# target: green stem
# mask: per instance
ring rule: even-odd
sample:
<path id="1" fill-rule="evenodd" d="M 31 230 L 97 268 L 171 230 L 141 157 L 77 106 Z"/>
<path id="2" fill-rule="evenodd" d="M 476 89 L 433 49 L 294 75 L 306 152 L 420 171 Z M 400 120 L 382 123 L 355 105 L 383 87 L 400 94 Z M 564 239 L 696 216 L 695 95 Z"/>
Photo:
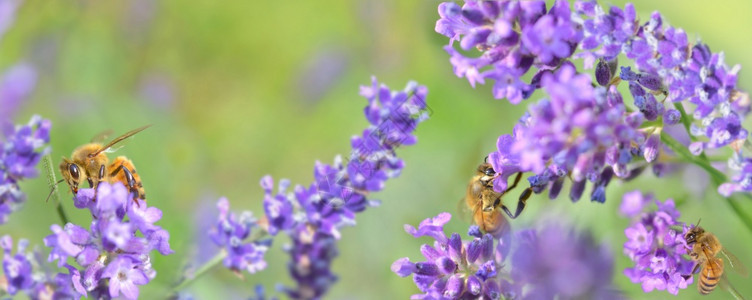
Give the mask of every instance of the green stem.
<path id="1" fill-rule="evenodd" d="M 63 225 L 68 224 L 68 219 L 60 200 L 59 190 L 57 186 L 57 180 L 55 176 L 55 172 L 53 168 L 51 156 L 48 154 L 43 157 L 43 160 L 47 174 L 48 183 L 52 190 L 50 195 L 53 197 L 56 204 L 56 209 L 59 216 L 61 220 Z"/>
<path id="2" fill-rule="evenodd" d="M 227 251 L 223 249 L 203 265 L 197 269 L 194 273 L 187 276 L 172 289 L 172 294 L 175 294 L 186 287 L 192 283 L 197 279 L 219 264 L 227 255 Z"/>
<path id="3" fill-rule="evenodd" d="M 726 175 L 711 166 L 710 163 L 705 156 L 693 156 L 685 146 L 666 133 L 662 132 L 661 135 L 661 139 L 664 144 L 670 148 L 678 155 L 683 158 L 688 162 L 695 164 L 705 170 L 709 175 L 713 184 L 714 189 L 717 189 L 722 184 L 728 181 Z M 726 198 L 726 201 L 735 213 L 748 229 L 752 233 L 752 219 L 745 214 L 737 202 L 740 194 L 752 199 L 752 195 L 745 193 L 741 193 Z"/>
<path id="4" fill-rule="evenodd" d="M 680 112 L 681 116 L 681 121 L 685 128 L 685 129 L 691 140 L 695 140 L 690 131 L 691 124 L 691 120 L 690 120 L 688 115 L 685 110 L 683 104 L 680 102 L 674 102 L 674 107 Z"/>

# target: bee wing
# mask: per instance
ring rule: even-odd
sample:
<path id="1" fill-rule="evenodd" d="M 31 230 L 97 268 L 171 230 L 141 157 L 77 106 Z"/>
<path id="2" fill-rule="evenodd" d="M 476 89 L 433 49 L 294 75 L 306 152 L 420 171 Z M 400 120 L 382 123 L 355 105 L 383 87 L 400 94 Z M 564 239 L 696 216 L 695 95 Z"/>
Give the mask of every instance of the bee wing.
<path id="1" fill-rule="evenodd" d="M 461 220 L 468 223 L 474 223 L 473 218 L 473 213 L 472 209 L 467 206 L 466 199 L 461 197 L 457 204 L 457 212 L 459 215 Z"/>
<path id="2" fill-rule="evenodd" d="M 727 259 L 731 268 L 740 274 L 745 277 L 747 277 L 749 273 L 748 272 L 747 268 L 741 262 L 737 257 L 724 248 L 723 249 L 722 247 L 721 252 Z"/>
<path id="3" fill-rule="evenodd" d="M 740 295 L 739 293 L 733 286 L 727 278 L 725 274 L 723 275 L 722 275 L 719 281 L 719 285 L 722 290 L 729 291 L 731 294 L 736 295 Z"/>
<path id="4" fill-rule="evenodd" d="M 114 139 L 97 151 L 88 155 L 91 157 L 95 156 L 98 154 L 105 151 L 110 148 L 114 145 L 138 133 L 151 126 L 152 125 L 147 125 L 130 131 Z"/>
<path id="5" fill-rule="evenodd" d="M 92 143 L 101 143 L 107 138 L 111 136 L 113 132 L 111 129 L 106 129 L 94 136 L 92 138 L 90 141 Z"/>

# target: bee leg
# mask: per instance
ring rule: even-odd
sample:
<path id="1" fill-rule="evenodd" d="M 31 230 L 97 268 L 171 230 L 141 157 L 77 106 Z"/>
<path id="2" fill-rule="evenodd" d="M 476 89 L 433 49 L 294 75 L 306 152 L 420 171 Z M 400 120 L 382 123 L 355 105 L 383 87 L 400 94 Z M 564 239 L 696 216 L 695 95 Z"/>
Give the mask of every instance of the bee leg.
<path id="1" fill-rule="evenodd" d="M 518 172 L 511 186 L 510 186 L 506 189 L 502 195 L 514 189 L 520 181 L 521 180 L 522 172 Z"/>
<path id="2" fill-rule="evenodd" d="M 689 279 L 692 275 L 696 273 L 701 265 L 701 263 L 697 263 L 696 261 L 695 265 L 690 273 L 691 274 L 683 275 L 682 276 L 685 280 Z"/>
<path id="3" fill-rule="evenodd" d="M 502 208 L 507 215 L 511 218 L 514 219 L 519 216 L 519 215 L 524 209 L 525 208 L 527 199 L 531 196 L 533 191 L 532 187 L 528 187 L 523 191 L 518 200 L 518 202 L 516 210 L 514 214 L 511 213 L 511 212 L 506 206 L 502 205 Z"/>
<path id="4" fill-rule="evenodd" d="M 113 176 L 119 172 L 119 171 L 123 171 L 124 174 L 126 179 L 129 191 L 133 196 L 133 200 L 138 206 L 138 201 L 137 201 L 139 194 L 139 192 L 136 186 L 135 180 L 133 176 L 131 171 L 128 168 L 121 164 L 112 172 L 111 171 L 111 176 Z"/>

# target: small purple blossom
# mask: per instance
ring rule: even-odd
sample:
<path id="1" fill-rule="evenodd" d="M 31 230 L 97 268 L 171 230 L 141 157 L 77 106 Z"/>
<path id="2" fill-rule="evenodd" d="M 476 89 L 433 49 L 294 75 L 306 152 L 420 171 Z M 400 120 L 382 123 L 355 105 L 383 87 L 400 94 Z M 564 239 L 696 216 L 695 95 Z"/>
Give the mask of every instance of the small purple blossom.
<path id="1" fill-rule="evenodd" d="M 36 166 L 44 155 L 50 151 L 45 145 L 49 143 L 51 122 L 35 115 L 27 124 L 14 126 L 0 119 L 4 137 L 0 144 L 0 187 L 0 225 L 6 222 L 9 214 L 17 209 L 25 200 L 25 194 L 19 189 L 18 182 L 38 175 Z"/>
<path id="2" fill-rule="evenodd" d="M 271 240 L 255 241 L 245 242 L 251 235 L 253 228 L 257 226 L 257 221 L 248 210 L 242 213 L 239 217 L 229 211 L 229 201 L 225 198 L 220 198 L 217 204 L 219 211 L 219 216 L 216 226 L 211 229 L 209 234 L 215 245 L 222 248 L 227 251 L 227 255 L 224 260 L 224 266 L 236 272 L 245 270 L 252 274 L 265 269 L 267 264 L 264 260 L 264 254 L 268 250 Z"/>
<path id="3" fill-rule="evenodd" d="M 161 219 L 162 213 L 159 209 L 147 206 L 147 202 L 140 199 L 133 200 L 124 185 L 118 182 L 113 184 L 101 182 L 95 192 L 91 189 L 81 189 L 75 197 L 74 202 L 78 208 L 88 208 L 93 218 L 89 229 L 70 223 L 66 224 L 63 228 L 56 224 L 50 226 L 53 233 L 44 239 L 46 246 L 52 248 L 48 258 L 50 262 L 58 260 L 58 266 L 63 266 L 68 257 L 73 257 L 82 270 L 70 267 L 69 277 L 74 286 L 81 286 L 83 290 L 77 288 L 81 294 L 90 293 L 94 295 L 103 291 L 108 297 L 118 297 L 121 293 L 125 298 L 134 299 L 138 297 L 138 285 L 146 284 L 156 276 L 156 271 L 151 267 L 150 252 L 154 250 L 165 256 L 173 252 L 169 245 L 169 233 L 153 223 Z M 105 291 L 101 290 L 105 285 L 109 277 L 109 288 Z"/>
<path id="4" fill-rule="evenodd" d="M 625 195 L 622 207 L 628 207 L 629 214 L 635 217 L 638 205 L 641 211 L 646 204 L 655 203 L 658 207 L 657 211 L 644 212 L 634 219 L 633 224 L 624 231 L 628 240 L 624 245 L 624 253 L 635 263 L 634 267 L 625 269 L 624 274 L 634 283 L 641 283 L 643 289 L 646 293 L 655 290 L 666 290 L 670 293 L 676 295 L 679 289 L 683 289 L 692 283 L 692 276 L 686 277 L 681 275 L 689 275 L 694 264 L 691 260 L 684 259 L 683 254 L 687 254 L 687 246 L 684 236 L 686 229 L 682 232 L 678 232 L 670 227 L 681 224 L 677 220 L 680 215 L 674 206 L 673 200 L 669 199 L 664 202 L 656 200 L 649 196 L 642 198 L 637 191 Z"/>

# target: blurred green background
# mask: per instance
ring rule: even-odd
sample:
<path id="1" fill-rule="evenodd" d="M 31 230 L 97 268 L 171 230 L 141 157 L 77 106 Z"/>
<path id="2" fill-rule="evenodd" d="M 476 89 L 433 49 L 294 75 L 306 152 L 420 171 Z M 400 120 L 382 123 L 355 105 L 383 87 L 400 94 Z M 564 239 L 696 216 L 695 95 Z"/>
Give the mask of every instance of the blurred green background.
<path id="1" fill-rule="evenodd" d="M 472 89 L 465 79 L 456 78 L 443 48 L 448 39 L 434 32 L 438 1 L 420 0 L 222 1 L 204 0 L 63 1 L 27 0 L 22 4 L 15 24 L 0 43 L 0 70 L 22 59 L 35 65 L 40 75 L 38 87 L 15 121 L 25 123 L 33 113 L 52 119 L 52 156 L 55 162 L 102 130 L 111 129 L 118 134 L 146 124 L 154 125 L 138 135 L 116 154 L 129 156 L 138 168 L 151 204 L 163 209 L 163 219 L 157 223 L 170 231 L 174 255 L 152 257 L 158 277 L 140 290 L 144 299 L 162 298 L 187 263 L 195 259 L 197 234 L 208 231 L 198 226 L 201 212 L 210 212 L 209 219 L 215 218 L 213 208 L 218 197 L 228 196 L 234 210 L 251 210 L 260 216 L 263 193 L 257 182 L 266 174 L 304 184 L 311 183 L 314 160 L 330 163 L 335 155 L 350 153 L 349 138 L 367 126 L 361 111 L 367 102 L 357 94 L 359 85 L 369 84 L 371 74 L 394 89 L 402 89 L 410 79 L 429 87 L 428 103 L 434 115 L 417 129 L 418 144 L 397 150 L 407 165 L 400 178 L 388 182 L 385 190 L 373 196 L 383 201 L 382 206 L 358 215 L 356 227 L 344 229 L 338 258 L 333 266 L 340 279 L 326 299 L 404 299 L 418 291 L 410 278 L 400 278 L 388 269 L 392 262 L 401 257 L 420 258 L 419 247 L 430 239 L 414 239 L 403 231 L 403 224 L 415 224 L 444 210 L 454 213 L 474 167 L 495 147 L 496 137 L 509 132 L 526 107 L 492 99 L 489 85 Z M 671 296 L 665 292 L 643 293 L 638 285 L 631 284 L 621 272 L 631 264 L 621 252 L 627 220 L 616 214 L 623 192 L 637 188 L 656 193 L 659 199 L 672 197 L 686 200 L 680 208 L 682 221 L 694 222 L 701 217 L 704 228 L 716 233 L 725 246 L 752 268 L 752 236 L 715 191 L 696 192 L 700 179 L 678 173 L 669 180 L 658 180 L 649 174 L 631 183 L 614 182 L 608 188 L 608 201 L 603 205 L 534 196 L 524 214 L 512 224 L 517 228 L 533 224 L 544 212 L 569 218 L 578 229 L 592 231 L 600 242 L 607 243 L 615 255 L 615 282 L 632 299 L 663 299 Z M 727 63 L 752 67 L 752 35 L 745 31 L 752 27 L 752 1 L 724 1 L 720 5 L 705 1 L 674 0 L 670 1 L 634 1 L 642 20 L 659 9 L 672 25 L 685 28 L 691 38 L 700 37 L 715 51 L 725 50 Z M 259 282 L 272 290 L 277 283 L 289 284 L 286 255 L 280 249 L 288 240 L 280 236 L 268 254 L 269 269 L 241 279 L 218 267 L 187 289 L 199 299 L 248 297 Z M 22 183 L 29 200 L 0 231 L 41 246 L 51 224 L 59 222 L 52 202 L 43 202 L 49 190 L 43 177 Z M 90 216 L 67 200 L 63 205 L 76 223 L 88 224 Z M 730 279 L 746 297 L 752 297 L 749 279 L 731 274 Z M 446 232 L 465 232 L 469 224 L 455 216 Z M 752 78 L 744 68 L 740 76 L 741 86 L 750 89 Z M 678 295 L 683 298 L 700 298 L 694 285 Z M 729 294 L 719 291 L 701 299 L 727 299 Z M 744 202 L 744 211 L 752 212 L 752 205 Z"/>

